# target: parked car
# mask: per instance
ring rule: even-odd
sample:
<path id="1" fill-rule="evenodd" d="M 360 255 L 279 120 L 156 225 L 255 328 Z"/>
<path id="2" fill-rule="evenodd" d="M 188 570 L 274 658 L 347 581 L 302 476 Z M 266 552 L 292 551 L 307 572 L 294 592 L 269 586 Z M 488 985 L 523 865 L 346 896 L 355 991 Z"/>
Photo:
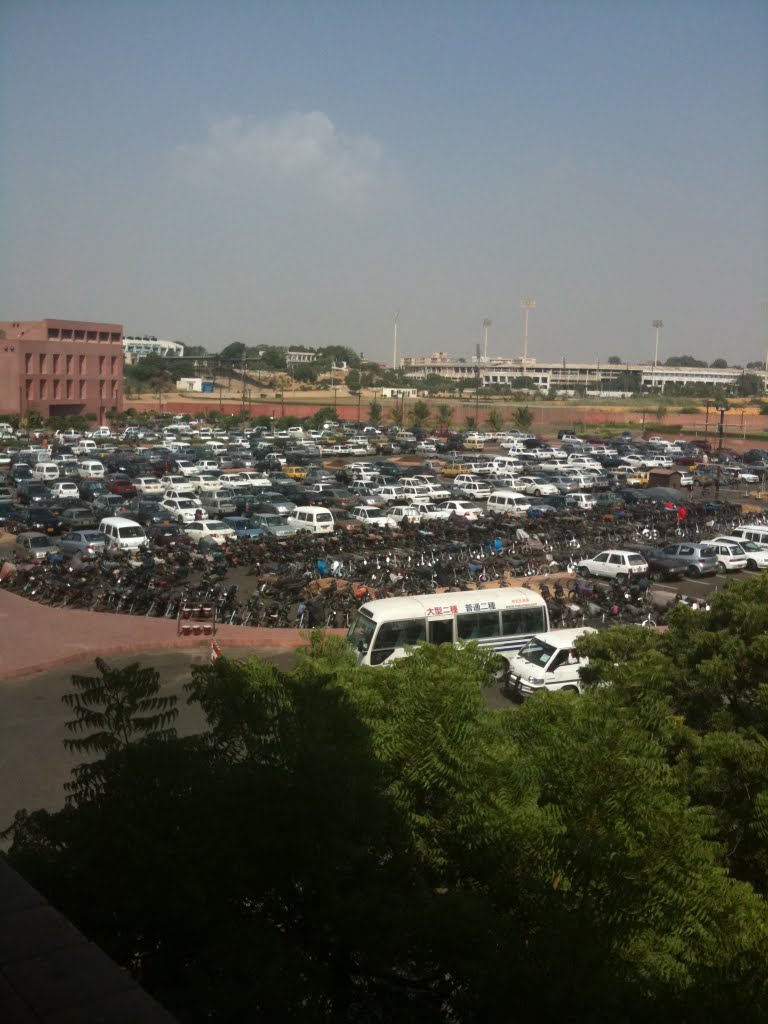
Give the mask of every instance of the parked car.
<path id="1" fill-rule="evenodd" d="M 439 503 L 438 508 L 446 510 L 451 514 L 467 519 L 469 521 L 476 521 L 484 515 L 482 508 L 472 502 L 453 499 Z"/>
<path id="2" fill-rule="evenodd" d="M 717 563 L 718 571 L 723 572 L 733 572 L 740 571 L 747 568 L 747 555 L 740 543 L 737 541 L 715 540 L 710 542 L 717 555 Z"/>
<path id="3" fill-rule="evenodd" d="M 234 530 L 235 534 L 238 539 L 245 538 L 255 539 L 261 536 L 263 532 L 262 528 L 255 525 L 251 518 L 243 516 L 228 516 L 221 519 L 224 524 Z"/>
<path id="4" fill-rule="evenodd" d="M 576 566 L 582 576 L 596 576 L 623 581 L 628 580 L 630 576 L 643 576 L 648 574 L 648 564 L 642 555 L 635 551 L 615 549 L 609 549 L 601 552 L 594 557 L 581 559 Z"/>
<path id="5" fill-rule="evenodd" d="M 666 546 L 662 549 L 665 553 L 678 557 L 685 562 L 687 569 L 687 575 L 696 577 L 707 575 L 714 575 L 718 569 L 718 560 L 716 551 L 710 544 L 685 542 Z"/>
<path id="6" fill-rule="evenodd" d="M 237 538 L 237 534 L 234 528 L 219 520 L 192 521 L 184 526 L 185 532 L 192 538 L 193 542 L 198 544 L 205 539 L 214 541 L 221 546 Z"/>
<path id="7" fill-rule="evenodd" d="M 648 564 L 648 577 L 653 581 L 674 581 L 685 577 L 687 573 L 687 563 L 675 555 L 668 554 L 661 548 L 641 546 L 636 549 L 642 555 Z"/>
<path id="8" fill-rule="evenodd" d="M 255 526 L 260 528 L 265 534 L 279 538 L 293 537 L 296 532 L 295 528 L 288 523 L 283 517 L 275 514 L 255 514 L 251 520 Z"/>
<path id="9" fill-rule="evenodd" d="M 91 558 L 102 552 L 107 544 L 107 537 L 95 529 L 86 531 L 73 531 L 69 533 L 58 542 L 58 546 L 62 554 L 71 555 L 79 554 L 85 558 Z"/>
<path id="10" fill-rule="evenodd" d="M 47 535 L 36 532 L 25 532 L 18 535 L 14 543 L 15 554 L 23 559 L 40 561 L 51 555 L 59 554 L 59 547 Z"/>
<path id="11" fill-rule="evenodd" d="M 768 568 L 768 549 L 761 547 L 753 541 L 727 536 L 721 536 L 713 539 L 713 545 L 723 542 L 730 544 L 738 544 L 742 549 L 746 558 L 746 568 L 751 571 L 757 571 Z"/>
<path id="12" fill-rule="evenodd" d="M 169 516 L 176 521 L 185 524 L 194 522 L 197 515 L 198 519 L 207 519 L 208 513 L 206 509 L 201 507 L 198 503 L 189 498 L 167 498 L 159 503 L 161 508 L 165 509 Z"/>
<path id="13" fill-rule="evenodd" d="M 60 514 L 60 518 L 63 529 L 71 531 L 74 530 L 81 530 L 95 527 L 97 523 L 97 515 L 90 509 L 79 505 L 63 509 Z"/>

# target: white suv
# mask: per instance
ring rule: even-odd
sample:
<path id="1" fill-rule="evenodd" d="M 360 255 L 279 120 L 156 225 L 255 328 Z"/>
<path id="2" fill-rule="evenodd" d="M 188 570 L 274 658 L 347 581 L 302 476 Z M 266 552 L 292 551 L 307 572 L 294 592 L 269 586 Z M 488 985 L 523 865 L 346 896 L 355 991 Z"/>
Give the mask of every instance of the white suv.
<path id="1" fill-rule="evenodd" d="M 631 572 L 632 576 L 648 575 L 648 565 L 642 555 L 636 552 L 621 550 L 606 550 L 593 557 L 580 560 L 577 566 L 578 571 L 583 577 L 596 576 L 622 580 L 628 580 Z"/>

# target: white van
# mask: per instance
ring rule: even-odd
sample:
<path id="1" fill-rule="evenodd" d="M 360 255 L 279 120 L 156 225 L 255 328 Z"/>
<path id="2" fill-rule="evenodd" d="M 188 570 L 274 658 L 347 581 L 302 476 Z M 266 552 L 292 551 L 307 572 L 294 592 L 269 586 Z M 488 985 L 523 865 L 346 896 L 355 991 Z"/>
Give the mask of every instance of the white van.
<path id="1" fill-rule="evenodd" d="M 759 547 L 768 549 L 768 526 L 749 525 L 734 528 L 729 530 L 729 537 L 735 538 L 739 541 L 751 541 Z"/>
<path id="2" fill-rule="evenodd" d="M 79 477 L 85 480 L 102 479 L 105 474 L 105 467 L 100 461 L 92 460 L 85 460 L 78 463 L 78 469 Z"/>
<path id="3" fill-rule="evenodd" d="M 511 490 L 502 489 L 493 491 L 487 499 L 487 511 L 491 513 L 512 514 L 516 515 L 525 514 L 531 507 L 530 499 L 521 493 Z"/>
<path id="4" fill-rule="evenodd" d="M 73 446 L 73 452 L 78 455 L 94 455 L 97 451 L 97 445 L 95 441 L 88 439 L 82 439 Z"/>
<path id="5" fill-rule="evenodd" d="M 147 543 L 147 537 L 142 527 L 134 521 L 123 517 L 108 517 L 101 520 L 98 530 L 108 538 L 107 547 L 125 550 L 135 550 Z"/>
<path id="6" fill-rule="evenodd" d="M 511 655 L 505 655 L 509 668 L 504 684 L 508 693 L 525 699 L 541 691 L 582 693 L 580 668 L 589 663 L 587 658 L 578 659 L 573 647 L 575 641 L 585 635 L 598 632 L 588 627 L 552 631 L 533 636 L 524 647 Z"/>
<path id="7" fill-rule="evenodd" d="M 50 483 L 58 480 L 60 474 L 58 466 L 51 462 L 40 461 L 31 468 L 32 479 L 46 483 Z"/>
<path id="8" fill-rule="evenodd" d="M 294 530 L 315 533 L 332 533 L 335 528 L 335 521 L 329 508 L 318 506 L 298 506 L 291 512 L 286 521 Z"/>

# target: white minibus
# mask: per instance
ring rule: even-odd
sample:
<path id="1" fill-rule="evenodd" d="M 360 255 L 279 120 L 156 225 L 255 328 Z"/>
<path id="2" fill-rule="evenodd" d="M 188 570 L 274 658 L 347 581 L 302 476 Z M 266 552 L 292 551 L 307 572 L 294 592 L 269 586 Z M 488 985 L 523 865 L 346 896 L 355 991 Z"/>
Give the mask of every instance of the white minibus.
<path id="1" fill-rule="evenodd" d="M 768 526 L 752 525 L 735 527 L 728 531 L 729 537 L 735 538 L 739 541 L 751 541 L 761 548 L 768 548 Z"/>
<path id="2" fill-rule="evenodd" d="M 376 666 L 390 664 L 408 654 L 406 649 L 421 643 L 462 645 L 475 640 L 481 648 L 507 653 L 522 648 L 532 636 L 550 630 L 547 605 L 540 595 L 521 587 L 507 587 L 473 591 L 408 596 L 373 600 L 362 605 L 348 632 L 347 640 L 355 649 L 360 664 Z"/>

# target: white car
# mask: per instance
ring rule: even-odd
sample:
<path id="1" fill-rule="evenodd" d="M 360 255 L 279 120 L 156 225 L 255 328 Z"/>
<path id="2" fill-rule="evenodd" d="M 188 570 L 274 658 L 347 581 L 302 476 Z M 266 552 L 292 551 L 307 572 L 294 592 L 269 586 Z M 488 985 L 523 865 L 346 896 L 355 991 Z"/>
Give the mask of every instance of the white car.
<path id="1" fill-rule="evenodd" d="M 411 505 L 396 505 L 386 509 L 385 513 L 390 526 L 397 527 L 402 526 L 406 522 L 412 525 L 418 525 L 421 521 L 421 516 L 415 506 Z"/>
<path id="2" fill-rule="evenodd" d="M 218 544 L 223 545 L 236 539 L 237 535 L 233 528 L 218 520 L 197 520 L 184 525 L 184 532 L 188 535 L 197 543 L 204 538 L 209 538 Z"/>
<path id="3" fill-rule="evenodd" d="M 194 495 L 194 486 L 186 477 L 179 475 L 166 475 L 160 478 L 160 483 L 162 486 L 163 491 L 174 490 L 191 496 Z"/>
<path id="4" fill-rule="evenodd" d="M 379 508 L 370 506 L 357 506 L 352 508 L 350 513 L 352 517 L 368 526 L 381 528 L 385 528 L 398 524 L 391 523 L 387 512 Z"/>
<path id="5" fill-rule="evenodd" d="M 251 487 L 272 489 L 273 485 L 269 478 L 261 473 L 246 470 L 240 472 L 238 476 L 241 482 L 244 481 Z"/>
<path id="6" fill-rule="evenodd" d="M 200 507 L 202 503 L 199 497 L 194 493 L 190 493 L 185 491 L 181 491 L 177 489 L 169 489 L 163 493 L 161 501 L 168 500 L 175 500 L 182 499 L 190 501 L 197 507 Z"/>
<path id="7" fill-rule="evenodd" d="M 176 460 L 177 472 L 185 477 L 189 477 L 195 475 L 199 472 L 197 464 L 193 462 L 184 460 Z"/>
<path id="8" fill-rule="evenodd" d="M 194 482 L 196 494 L 205 494 L 214 493 L 220 489 L 220 480 L 217 473 L 200 473 L 197 477 L 189 478 Z"/>
<path id="9" fill-rule="evenodd" d="M 219 478 L 219 482 L 220 486 L 243 490 L 252 486 L 250 482 L 246 479 L 245 475 L 238 472 L 224 472 Z"/>
<path id="10" fill-rule="evenodd" d="M 551 495 L 555 495 L 559 493 L 558 488 L 554 485 L 534 476 L 521 476 L 516 478 L 514 486 L 519 490 L 528 495 L 540 496 Z"/>
<path id="11" fill-rule="evenodd" d="M 755 542 L 738 538 L 726 536 L 720 536 L 709 542 L 714 546 L 723 543 L 731 545 L 739 545 L 743 551 L 746 559 L 746 568 L 751 571 L 757 571 L 768 568 L 768 548 L 762 548 Z"/>
<path id="12" fill-rule="evenodd" d="M 213 459 L 206 459 L 197 461 L 197 471 L 202 474 L 213 472 L 218 473 L 220 468 L 217 460 Z"/>
<path id="13" fill-rule="evenodd" d="M 164 491 L 164 486 L 158 478 L 154 477 L 140 477 L 134 480 L 134 485 L 137 492 L 141 494 L 162 494 Z"/>
<path id="14" fill-rule="evenodd" d="M 484 515 L 482 509 L 478 506 L 466 501 L 452 499 L 441 503 L 438 507 L 446 510 L 452 515 L 456 515 L 464 518 L 470 521 L 476 521 Z"/>
<path id="15" fill-rule="evenodd" d="M 492 489 L 490 485 L 484 481 L 480 480 L 475 480 L 454 488 L 454 495 L 462 495 L 477 501 L 485 500 L 490 496 Z"/>
<path id="16" fill-rule="evenodd" d="M 52 484 L 51 489 L 52 496 L 58 498 L 79 498 L 79 493 L 77 485 L 70 481 L 57 481 Z"/>
<path id="17" fill-rule="evenodd" d="M 395 501 L 400 501 L 404 495 L 404 490 L 402 486 L 396 485 L 387 485 L 376 489 L 375 494 L 381 498 L 386 502 Z"/>
<path id="18" fill-rule="evenodd" d="M 718 566 L 718 571 L 723 572 L 731 572 L 740 571 L 747 568 L 747 555 L 740 543 L 736 541 L 717 540 L 709 542 L 715 550 L 717 554 Z"/>
<path id="19" fill-rule="evenodd" d="M 418 513 L 423 523 L 432 520 L 446 520 L 450 518 L 452 512 L 444 507 L 436 505 L 430 502 L 413 502 L 412 506 Z"/>
<path id="20" fill-rule="evenodd" d="M 567 494 L 567 502 L 570 507 L 575 506 L 585 511 L 593 509 L 596 504 L 595 498 L 588 494 L 579 492 Z"/>
<path id="21" fill-rule="evenodd" d="M 178 522 L 185 524 L 191 523 L 202 518 L 207 520 L 207 512 L 194 500 L 187 498 L 165 498 L 160 502 L 160 506 L 174 519 Z"/>
<path id="22" fill-rule="evenodd" d="M 591 558 L 582 559 L 578 562 L 577 571 L 584 577 L 595 576 L 628 581 L 631 571 L 632 577 L 648 575 L 648 565 L 643 556 L 637 552 L 621 550 L 606 550 Z"/>

